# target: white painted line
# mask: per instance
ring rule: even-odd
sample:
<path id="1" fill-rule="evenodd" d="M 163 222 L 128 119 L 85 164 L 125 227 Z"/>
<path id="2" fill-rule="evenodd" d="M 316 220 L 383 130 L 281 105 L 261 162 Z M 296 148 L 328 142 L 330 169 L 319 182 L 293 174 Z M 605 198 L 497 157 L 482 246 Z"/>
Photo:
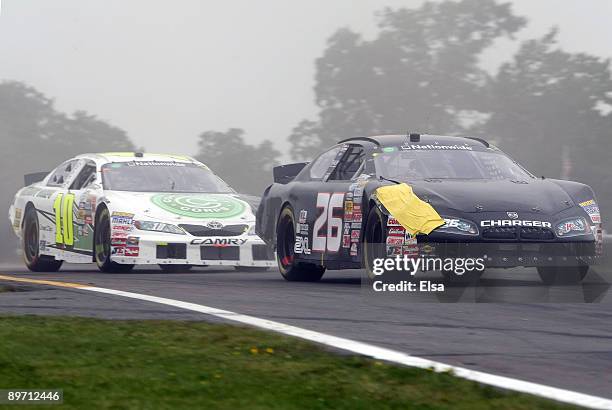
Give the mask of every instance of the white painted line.
<path id="1" fill-rule="evenodd" d="M 197 312 L 240 323 L 311 341 L 316 343 L 370 357 L 398 364 L 425 369 L 431 369 L 437 372 L 451 372 L 457 377 L 504 389 L 525 393 L 570 404 L 597 409 L 612 409 L 612 400 L 553 387 L 467 369 L 408 355 L 404 353 L 348 339 L 333 336 L 277 322 L 197 304 L 154 296 L 103 288 L 83 286 L 77 289 L 119 296 L 166 305 Z"/>

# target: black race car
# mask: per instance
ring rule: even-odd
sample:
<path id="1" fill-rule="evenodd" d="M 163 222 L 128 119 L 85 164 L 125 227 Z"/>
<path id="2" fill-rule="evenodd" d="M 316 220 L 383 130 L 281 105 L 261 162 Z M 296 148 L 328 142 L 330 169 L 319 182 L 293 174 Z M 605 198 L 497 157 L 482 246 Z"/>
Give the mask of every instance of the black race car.
<path id="1" fill-rule="evenodd" d="M 581 281 L 601 251 L 601 218 L 593 191 L 589 186 L 575 182 L 535 177 L 496 147 L 479 138 L 409 134 L 345 139 L 321 154 L 313 162 L 279 166 L 274 169 L 274 183 L 266 189 L 257 212 L 256 233 L 269 245 L 276 249 L 279 268 L 284 278 L 293 281 L 318 281 L 327 269 L 371 268 L 373 260 L 384 249 L 386 256 L 400 255 L 450 257 L 482 257 L 487 267 L 536 266 L 544 283 L 551 283 L 562 277 L 575 276 Z M 397 221 L 376 198 L 377 188 L 406 182 L 420 199 L 430 204 L 444 220 L 444 224 L 427 234 L 409 235 Z"/>

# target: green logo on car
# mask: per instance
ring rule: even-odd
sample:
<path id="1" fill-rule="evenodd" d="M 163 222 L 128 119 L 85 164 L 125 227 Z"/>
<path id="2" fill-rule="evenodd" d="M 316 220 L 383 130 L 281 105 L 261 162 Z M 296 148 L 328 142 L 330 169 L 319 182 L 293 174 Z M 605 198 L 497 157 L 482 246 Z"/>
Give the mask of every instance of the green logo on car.
<path id="1" fill-rule="evenodd" d="M 215 218 L 219 219 L 235 217 L 241 214 L 245 211 L 245 203 L 228 196 L 214 195 L 188 194 L 156 194 L 151 199 L 153 203 L 163 209 L 172 213 L 186 217 L 203 219 L 210 218 Z"/>

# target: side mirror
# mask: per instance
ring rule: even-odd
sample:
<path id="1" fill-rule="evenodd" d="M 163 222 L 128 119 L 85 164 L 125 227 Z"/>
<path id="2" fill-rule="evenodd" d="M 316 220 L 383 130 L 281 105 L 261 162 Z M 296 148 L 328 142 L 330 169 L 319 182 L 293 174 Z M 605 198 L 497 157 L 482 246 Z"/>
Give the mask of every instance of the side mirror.
<path id="1" fill-rule="evenodd" d="M 304 162 L 302 163 L 296 163 L 278 166 L 273 168 L 273 175 L 275 183 L 286 184 L 292 181 L 302 170 L 309 162 Z"/>

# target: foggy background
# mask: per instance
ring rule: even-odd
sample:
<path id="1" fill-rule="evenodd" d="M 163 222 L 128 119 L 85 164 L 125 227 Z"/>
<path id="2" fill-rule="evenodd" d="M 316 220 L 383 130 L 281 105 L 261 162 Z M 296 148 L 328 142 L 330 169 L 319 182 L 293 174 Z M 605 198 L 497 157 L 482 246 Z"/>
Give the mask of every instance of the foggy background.
<path id="1" fill-rule="evenodd" d="M 608 58 L 612 55 L 611 1 L 605 0 L 516 0 L 508 3 L 491 0 L 436 1 L 388 0 L 280 1 L 155 1 L 3 0 L 0 21 L 0 136 L 3 155 L 0 170 L 0 259 L 12 256 L 18 244 L 8 225 L 7 210 L 26 173 L 51 169 L 65 159 L 82 152 L 145 149 L 149 151 L 182 153 L 198 156 L 239 191 L 260 194 L 269 182 L 273 164 L 305 159 L 348 136 L 414 132 L 480 136 L 494 142 L 537 175 L 577 180 L 591 185 L 596 191 L 604 219 L 612 214 L 612 112 L 612 80 Z"/>

